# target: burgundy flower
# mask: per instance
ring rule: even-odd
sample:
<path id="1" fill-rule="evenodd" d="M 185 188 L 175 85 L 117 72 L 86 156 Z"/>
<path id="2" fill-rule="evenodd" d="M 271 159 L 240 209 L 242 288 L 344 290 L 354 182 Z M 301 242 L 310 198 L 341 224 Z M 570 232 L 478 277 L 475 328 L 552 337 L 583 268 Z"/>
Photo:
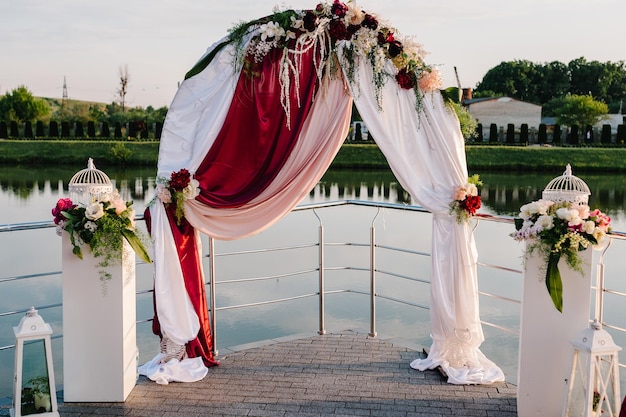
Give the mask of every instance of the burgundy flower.
<path id="1" fill-rule="evenodd" d="M 361 26 L 359 25 L 350 24 L 349 26 L 348 24 L 347 30 L 348 38 L 350 38 L 359 30 Z"/>
<path id="2" fill-rule="evenodd" d="M 62 213 L 63 211 L 67 211 L 71 210 L 75 206 L 71 199 L 67 198 L 63 198 L 58 200 L 56 206 L 52 210 L 52 214 L 54 217 L 54 223 L 58 225 L 60 221 L 66 220 Z"/>
<path id="3" fill-rule="evenodd" d="M 389 43 L 388 51 L 391 58 L 393 58 L 399 55 L 403 51 L 403 47 L 401 43 L 396 40 L 394 40 Z"/>
<path id="4" fill-rule="evenodd" d="M 348 31 L 343 21 L 339 20 L 332 20 L 329 25 L 329 32 L 332 39 L 339 40 L 344 40 L 348 38 Z"/>
<path id="5" fill-rule="evenodd" d="M 481 200 L 480 196 L 469 196 L 459 204 L 469 213 L 473 216 L 476 212 L 481 206 Z"/>
<path id="6" fill-rule="evenodd" d="M 378 26 L 378 22 L 375 17 L 369 14 L 366 14 L 362 23 L 360 24 L 364 27 L 372 30 L 376 30 Z"/>
<path id="7" fill-rule="evenodd" d="M 348 10 L 348 7 L 344 4 L 339 1 L 340 0 L 335 0 L 331 8 L 331 13 L 335 16 L 341 18 L 345 16 Z"/>
<path id="8" fill-rule="evenodd" d="M 180 170 L 172 173 L 169 185 L 172 188 L 177 191 L 182 191 L 190 182 L 191 177 L 189 171 L 184 168 Z"/>
<path id="9" fill-rule="evenodd" d="M 318 3 L 318 5 L 316 7 L 315 11 L 318 13 L 322 13 L 324 10 L 324 4 L 322 3 Z"/>
<path id="10" fill-rule="evenodd" d="M 409 70 L 408 72 L 406 68 L 402 68 L 396 75 L 396 80 L 398 84 L 401 88 L 408 89 L 415 88 L 417 80 L 414 72 Z"/>
<path id="11" fill-rule="evenodd" d="M 310 32 L 314 31 L 318 23 L 318 16 L 312 11 L 307 11 L 303 19 L 304 28 L 308 31 Z"/>

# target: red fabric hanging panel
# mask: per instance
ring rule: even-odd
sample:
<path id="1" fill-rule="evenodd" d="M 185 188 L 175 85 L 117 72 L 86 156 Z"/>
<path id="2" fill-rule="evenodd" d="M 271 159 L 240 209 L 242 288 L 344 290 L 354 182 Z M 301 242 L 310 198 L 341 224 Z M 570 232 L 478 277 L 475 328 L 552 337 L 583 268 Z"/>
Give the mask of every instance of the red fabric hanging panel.
<path id="1" fill-rule="evenodd" d="M 299 83 L 291 76 L 290 115 L 287 115 L 281 103 L 280 64 L 283 50 L 272 50 L 259 66 L 258 72 L 246 66 L 240 75 L 234 97 L 222 128 L 213 145 L 195 173 L 196 178 L 200 183 L 201 194 L 195 199 L 215 208 L 235 208 L 244 205 L 260 194 L 272 181 L 283 166 L 294 146 L 309 112 L 318 83 L 313 59 L 314 49 L 293 59 L 303 59 L 299 72 Z M 300 102 L 295 94 L 298 85 Z M 288 129 L 287 117 L 291 117 Z"/>

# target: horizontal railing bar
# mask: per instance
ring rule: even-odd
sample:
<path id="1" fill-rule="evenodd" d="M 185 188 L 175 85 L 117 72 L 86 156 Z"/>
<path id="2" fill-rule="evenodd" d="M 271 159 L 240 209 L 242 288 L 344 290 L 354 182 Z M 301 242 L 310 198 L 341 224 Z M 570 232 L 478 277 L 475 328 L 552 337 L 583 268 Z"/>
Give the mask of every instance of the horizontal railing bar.
<path id="1" fill-rule="evenodd" d="M 0 313 L 0 317 L 9 316 L 17 314 L 23 314 L 29 311 L 30 307 L 24 309 L 9 311 Z M 61 307 L 63 303 L 55 303 L 57 304 L 53 304 L 35 307 L 37 311 L 44 310 L 52 308 Z"/>
<path id="2" fill-rule="evenodd" d="M 374 247 L 400 252 L 418 255 L 425 256 L 431 256 L 431 253 L 406 249 L 394 247 L 393 246 L 379 245 L 378 244 Z"/>
<path id="3" fill-rule="evenodd" d="M 381 273 L 390 276 L 401 278 L 412 281 L 417 282 L 428 284 L 430 284 L 430 280 L 420 279 L 422 278 L 417 278 L 401 274 L 383 270 L 379 269 L 376 269 L 375 272 Z"/>
<path id="4" fill-rule="evenodd" d="M 11 345 L 8 345 L 0 347 L 0 351 L 11 349 L 15 348 L 15 344 Z M 54 335 L 50 336 L 50 339 L 53 340 L 57 339 L 62 338 L 62 335 L 60 334 L 56 334 L 58 335 Z"/>
<path id="5" fill-rule="evenodd" d="M 497 299 L 522 305 L 521 304 L 521 300 L 518 300 L 490 293 L 482 291 L 478 291 L 478 294 Z"/>
<path id="6" fill-rule="evenodd" d="M 220 257 L 238 255 L 254 254 L 261 253 L 273 252 L 289 250 L 295 249 L 299 249 L 319 246 L 318 242 L 311 244 L 307 244 L 291 246 L 279 247 L 272 248 L 256 249 L 241 251 L 218 253 L 215 254 L 215 258 Z M 203 257 L 210 257 L 210 254 L 208 254 Z"/>
<path id="7" fill-rule="evenodd" d="M 392 301 L 411 306 L 428 310 L 431 308 L 427 305 L 418 303 L 415 303 L 389 296 L 386 296 L 378 293 L 374 295 L 377 296 L 375 297 Z M 367 295 L 369 296 L 369 293 L 361 293 Z"/>
<path id="8" fill-rule="evenodd" d="M 62 271 L 53 271 L 51 272 L 47 272 L 17 276 L 8 277 L 4 278 L 0 278 L 0 283 L 25 279 L 41 277 L 45 276 L 58 275 L 62 274 Z"/>
<path id="9" fill-rule="evenodd" d="M 505 271 L 515 273 L 523 274 L 522 270 L 505 267 L 492 264 L 489 264 L 481 262 L 477 262 L 478 267 L 479 266 L 483 266 L 489 268 Z"/>
<path id="10" fill-rule="evenodd" d="M 620 291 L 608 289 L 606 287 L 603 291 L 606 293 L 614 295 L 622 296 L 626 297 L 626 293 Z"/>
<path id="11" fill-rule="evenodd" d="M 318 272 L 319 270 L 318 268 L 314 268 L 314 269 L 298 271 L 289 273 L 280 274 L 269 276 L 265 276 L 249 278 L 234 279 L 230 280 L 216 281 L 215 283 L 216 285 L 237 283 L 248 282 L 260 281 L 279 278 L 283 278 L 295 276 L 313 272 Z"/>
<path id="12" fill-rule="evenodd" d="M 261 302 L 253 303 L 240 304 L 231 306 L 218 307 L 214 310 L 219 311 L 232 309 L 248 307 L 265 305 L 288 301 L 305 298 L 319 295 L 319 293 L 310 293 L 312 294 L 307 294 L 296 296 L 279 299 L 270 300 Z"/>
<path id="13" fill-rule="evenodd" d="M 481 324 L 494 328 L 511 333 L 517 335 L 518 335 L 521 333 L 517 330 L 516 330 L 501 326 L 496 324 L 481 320 Z"/>
<path id="14" fill-rule="evenodd" d="M 602 323 L 602 326 L 605 327 L 613 329 L 618 331 L 625 332 L 626 332 L 626 328 L 618 327 L 620 326 L 611 325 L 606 323 Z"/>

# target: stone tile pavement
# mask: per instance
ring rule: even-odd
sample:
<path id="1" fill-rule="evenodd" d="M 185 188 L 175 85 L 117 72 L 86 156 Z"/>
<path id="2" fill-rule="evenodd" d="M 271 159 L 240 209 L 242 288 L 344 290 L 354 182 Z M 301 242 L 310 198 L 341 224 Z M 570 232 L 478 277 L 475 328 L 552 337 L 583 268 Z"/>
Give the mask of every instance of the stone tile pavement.
<path id="1" fill-rule="evenodd" d="M 143 416 L 147 417 L 202 416 L 305 417 L 338 416 L 430 417 L 465 416 L 505 417 L 516 416 L 516 387 L 508 383 L 474 386 L 449 385 L 438 371 L 419 372 L 410 368 L 409 362 L 419 356 L 422 349 L 399 340 L 368 337 L 367 332 L 344 331 L 321 336 L 313 333 L 278 339 L 233 348 L 220 352 L 220 366 L 212 368 L 203 380 L 195 383 L 174 383 L 159 385 L 143 377 L 139 378 L 136 386 L 124 403 L 63 403 L 61 397 L 59 408 L 61 416 Z M 0 408 L 0 416 L 9 416 L 7 406 Z"/>

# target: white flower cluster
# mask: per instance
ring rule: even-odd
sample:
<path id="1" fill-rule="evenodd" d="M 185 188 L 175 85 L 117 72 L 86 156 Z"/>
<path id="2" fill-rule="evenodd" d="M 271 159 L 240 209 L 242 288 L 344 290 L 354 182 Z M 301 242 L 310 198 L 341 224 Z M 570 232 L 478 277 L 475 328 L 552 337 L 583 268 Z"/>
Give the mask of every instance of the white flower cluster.
<path id="1" fill-rule="evenodd" d="M 574 233 L 581 233 L 592 235 L 598 242 L 603 239 L 606 234 L 608 225 L 602 220 L 605 216 L 597 210 L 591 212 L 588 205 L 561 206 L 555 209 L 555 202 L 541 199 L 524 205 L 520 209 L 519 217 L 523 220 L 522 227 L 512 236 L 517 240 L 523 240 L 533 238 L 537 238 L 542 231 L 554 229 L 556 221 L 565 223 L 569 231 L 568 236 L 570 239 Z M 576 246 L 580 244 L 587 247 L 586 241 L 583 237 L 583 241 L 577 239 L 571 244 Z"/>

